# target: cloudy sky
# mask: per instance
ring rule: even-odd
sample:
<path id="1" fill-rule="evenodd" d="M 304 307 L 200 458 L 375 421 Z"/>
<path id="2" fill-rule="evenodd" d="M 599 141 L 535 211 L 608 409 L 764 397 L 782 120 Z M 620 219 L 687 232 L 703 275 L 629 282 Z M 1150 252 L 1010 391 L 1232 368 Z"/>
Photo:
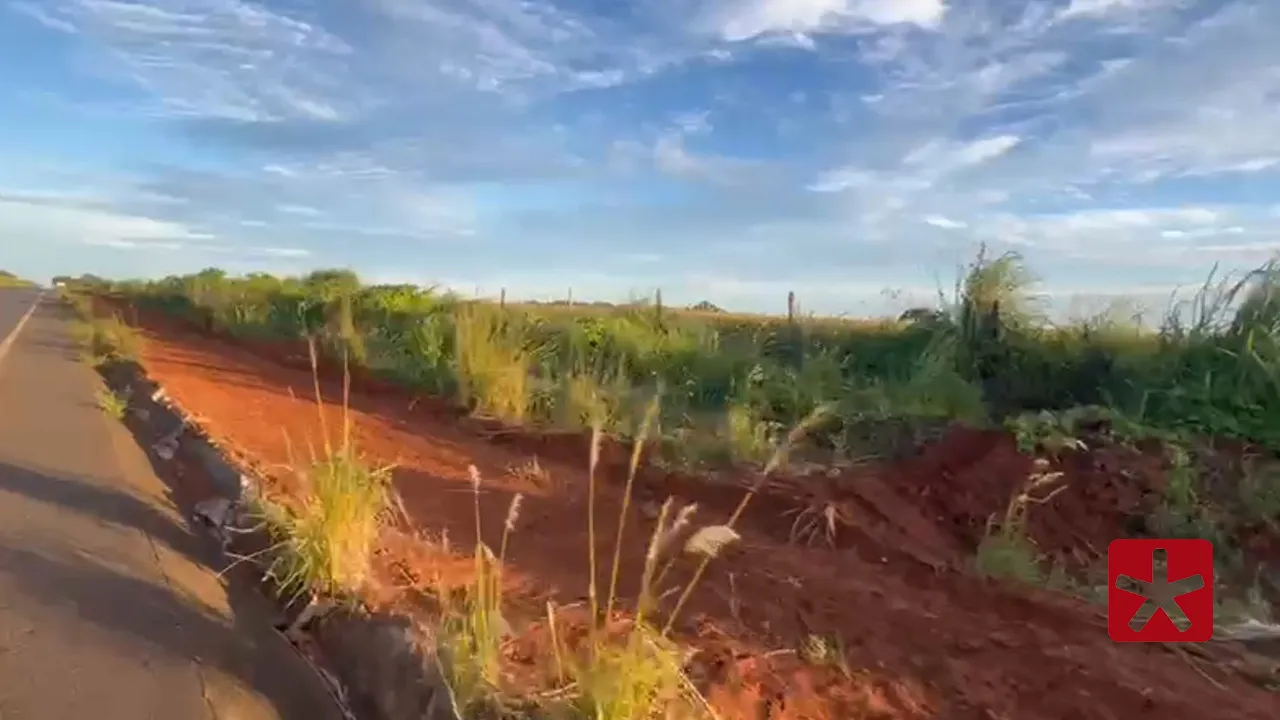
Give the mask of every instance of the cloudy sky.
<path id="1" fill-rule="evenodd" d="M 949 282 L 980 241 L 1025 253 L 1054 294 L 1158 296 L 1203 279 L 1213 264 L 1255 266 L 1280 246 L 1280 3 L 1273 0 L 639 0 L 627 3 L 546 0 L 0 0 L 0 264 L 40 278 L 62 272 L 133 276 L 221 268 L 285 272 L 350 265 L 372 280 L 434 283 L 523 297 L 574 296 L 619 299 L 661 286 L 669 303 L 710 301 L 746 310 L 779 310 L 793 288 L 807 310 L 856 313 L 884 306 Z"/>

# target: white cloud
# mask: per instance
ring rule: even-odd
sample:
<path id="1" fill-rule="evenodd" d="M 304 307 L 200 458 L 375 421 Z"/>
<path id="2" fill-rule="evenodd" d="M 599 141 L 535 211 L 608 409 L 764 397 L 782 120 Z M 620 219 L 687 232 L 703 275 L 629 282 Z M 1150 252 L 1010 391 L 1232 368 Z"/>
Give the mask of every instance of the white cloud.
<path id="1" fill-rule="evenodd" d="M 45 11 L 40 5 L 30 2 L 17 1 L 10 3 L 10 7 L 15 11 L 32 19 L 44 26 L 57 31 L 67 33 L 77 33 L 77 26 L 72 23 L 54 16 Z"/>
<path id="2" fill-rule="evenodd" d="M 82 240 L 85 245 L 95 246 L 123 250 L 150 251 L 175 251 L 185 247 L 183 243 L 163 242 L 142 242 L 112 237 L 96 236 L 87 236 Z"/>
<path id="3" fill-rule="evenodd" d="M 397 32 L 392 35 L 394 43 L 412 43 L 413 78 L 420 83 L 424 65 L 460 86 L 520 99 L 568 90 L 611 87 L 654 72 L 698 53 L 701 48 L 630 33 L 589 13 L 574 13 L 554 3 L 517 0 L 458 0 L 446 3 L 435 0 L 370 0 L 371 7 L 397 23 Z"/>
<path id="4" fill-rule="evenodd" d="M 937 27 L 947 10 L 943 0 L 750 0 L 730 4 L 717 12 L 717 29 L 723 38 L 730 41 L 741 41 L 772 33 L 787 34 L 801 34 L 819 32 L 840 32 L 868 26 L 913 25 L 925 28 Z"/>
<path id="5" fill-rule="evenodd" d="M 919 167 L 929 176 L 943 175 L 969 167 L 979 165 L 1003 155 L 1018 145 L 1022 140 L 1015 135 L 999 135 L 980 139 L 965 143 L 957 143 L 939 140 L 933 141 L 909 153 L 903 160 L 903 164 Z"/>
<path id="6" fill-rule="evenodd" d="M 1081 99 L 1081 110 L 1092 117 L 1087 159 L 1091 165 L 1104 169 L 1108 177 L 1150 181 L 1173 177 L 1268 172 L 1280 167 L 1280 136 L 1270 130 L 1280 124 L 1280 76 L 1274 69 L 1280 57 L 1272 29 L 1280 22 L 1280 3 L 1233 2 L 1180 31 L 1163 43 L 1153 34 L 1147 54 L 1119 74 L 1100 83 Z"/>
<path id="7" fill-rule="evenodd" d="M 1099 18 L 1118 13 L 1138 11 L 1162 5 L 1173 4 L 1168 0 L 1071 0 L 1070 4 L 1059 15 L 1059 19 L 1080 18 Z"/>
<path id="8" fill-rule="evenodd" d="M 0 232 L 18 237 L 42 237 L 64 242 L 80 242 L 94 245 L 123 248 L 130 247 L 157 247 L 213 239 L 213 235 L 177 222 L 83 206 L 76 199 L 64 199 L 60 205 L 56 199 L 24 200 L 16 193 L 0 196 Z"/>
<path id="9" fill-rule="evenodd" d="M 289 204 L 276 205 L 276 210 L 280 213 L 310 217 L 317 217 L 323 215 L 323 211 L 310 206 Z"/>
<path id="10" fill-rule="evenodd" d="M 1226 235 L 1239 235 L 1247 232 L 1244 227 L 1236 225 L 1227 227 L 1184 230 L 1175 229 L 1161 231 L 1160 236 L 1167 239 L 1196 239 L 1221 236 Z"/>
<path id="11" fill-rule="evenodd" d="M 251 254 L 282 258 L 302 258 L 311 256 L 312 253 L 308 250 L 301 248 L 269 247 L 254 247 L 248 249 Z"/>
<path id="12" fill-rule="evenodd" d="M 932 226 L 944 229 L 952 230 L 963 229 L 968 227 L 967 223 L 959 221 L 940 215 L 931 215 L 923 217 L 923 222 Z"/>
<path id="13" fill-rule="evenodd" d="M 79 34 L 96 42 L 108 52 L 101 56 L 101 66 L 116 72 L 157 96 L 163 113 L 249 121 L 296 119 L 328 121 L 339 119 L 354 110 L 352 87 L 336 93 L 331 83 L 343 73 L 343 59 L 353 51 L 345 42 L 322 28 L 244 0 L 158 0 L 127 2 L 120 0 L 52 0 L 27 14 L 51 29 Z"/>

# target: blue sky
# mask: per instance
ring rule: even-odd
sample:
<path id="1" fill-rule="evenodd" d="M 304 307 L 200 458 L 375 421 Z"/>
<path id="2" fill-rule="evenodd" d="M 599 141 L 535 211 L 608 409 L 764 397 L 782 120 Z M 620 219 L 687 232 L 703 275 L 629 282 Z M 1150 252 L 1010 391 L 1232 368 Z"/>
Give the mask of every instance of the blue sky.
<path id="1" fill-rule="evenodd" d="M 1024 252 L 1055 298 L 1165 298 L 1173 286 L 1197 283 L 1216 262 L 1230 268 L 1257 265 L 1280 248 L 1280 8 L 1274 0 L 644 0 L 631 3 L 561 0 L 0 0 L 0 264 L 37 277 L 89 271 L 112 276 L 162 275 L 216 265 L 235 271 L 293 272 L 348 265 L 372 281 L 433 283 L 515 297 L 627 298 L 661 286 L 668 303 L 712 302 L 742 310 L 780 310 L 790 289 L 811 312 L 864 314 L 927 299 L 982 242 Z"/>

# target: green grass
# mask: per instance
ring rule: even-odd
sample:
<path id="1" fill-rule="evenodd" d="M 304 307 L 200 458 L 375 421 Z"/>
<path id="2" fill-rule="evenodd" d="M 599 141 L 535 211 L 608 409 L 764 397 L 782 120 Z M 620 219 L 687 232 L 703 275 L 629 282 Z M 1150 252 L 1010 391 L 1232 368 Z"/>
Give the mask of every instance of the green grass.
<path id="1" fill-rule="evenodd" d="M 35 284 L 10 272 L 0 270 L 0 289 L 5 288 L 25 288 L 34 287 Z"/>
<path id="2" fill-rule="evenodd" d="M 612 307 L 488 303 L 409 286 L 365 286 L 349 271 L 323 271 L 301 278 L 231 277 L 216 269 L 152 282 L 80 284 L 180 316 L 211 329 L 246 338 L 320 338 L 323 353 L 348 355 L 358 367 L 418 389 L 453 398 L 475 412 L 516 424 L 586 428 L 601 420 L 608 432 L 634 437 L 639 401 L 661 387 L 663 405 L 656 432 L 663 448 L 689 464 L 730 460 L 760 464 L 778 435 L 820 405 L 835 404 L 839 420 L 823 431 L 822 445 L 858 456 L 876 453 L 881 438 L 865 436 L 865 428 L 878 425 L 922 426 L 950 419 L 999 423 L 1023 414 L 1099 405 L 1154 430 L 1228 436 L 1280 446 L 1280 275 L 1270 263 L 1231 281 L 1211 277 L 1192 301 L 1171 307 L 1158 327 L 1145 328 L 1114 312 L 1063 326 L 1047 324 L 1031 288 L 1035 275 L 1013 254 L 992 259 L 980 254 L 937 308 L 915 310 L 907 321 L 858 322 L 831 318 L 779 318 L 659 308 L 651 302 Z"/>
<path id="3" fill-rule="evenodd" d="M 64 290 L 59 293 L 63 302 L 72 309 L 77 319 L 70 325 L 70 334 L 79 346 L 84 360 L 96 367 L 109 362 L 136 361 L 141 357 L 142 339 L 137 330 L 131 327 L 117 315 L 103 316 L 95 312 L 92 300 L 87 294 Z"/>
<path id="4" fill-rule="evenodd" d="M 109 416 L 117 420 L 121 420 L 125 417 L 128 407 L 128 398 L 122 394 L 105 387 L 99 387 L 95 392 L 95 400 L 97 407 Z"/>
<path id="5" fill-rule="evenodd" d="M 350 382 L 345 383 L 342 423 L 338 442 L 333 442 L 325 419 L 312 347 L 313 376 L 323 444 L 320 450 L 311 447 L 308 459 L 291 459 L 290 465 L 304 491 L 293 505 L 260 500 L 256 511 L 277 543 L 270 548 L 272 559 L 267 574 L 276 580 L 282 595 L 291 600 L 306 597 L 328 603 L 348 604 L 357 602 L 371 577 L 378 533 L 394 505 L 390 468 L 373 466 L 360 454 L 353 441 L 346 397 Z"/>

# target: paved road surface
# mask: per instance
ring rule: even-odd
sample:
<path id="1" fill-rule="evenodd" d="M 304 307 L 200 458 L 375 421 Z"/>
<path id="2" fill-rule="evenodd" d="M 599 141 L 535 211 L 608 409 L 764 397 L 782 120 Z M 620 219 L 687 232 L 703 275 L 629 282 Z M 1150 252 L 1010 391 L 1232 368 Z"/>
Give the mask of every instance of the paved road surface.
<path id="1" fill-rule="evenodd" d="M 313 673 L 270 628 L 269 614 L 253 593 L 228 592 L 207 565 L 217 561 L 212 543 L 191 534 L 147 460 L 126 429 L 94 407 L 95 372 L 77 360 L 67 337 L 65 311 L 48 301 L 39 307 L 0 362 L 0 717 L 4 720 L 294 720 L 337 720 L 341 717 Z M 36 298 L 33 291 L 0 289 L 0 343 L 14 327 Z"/>

